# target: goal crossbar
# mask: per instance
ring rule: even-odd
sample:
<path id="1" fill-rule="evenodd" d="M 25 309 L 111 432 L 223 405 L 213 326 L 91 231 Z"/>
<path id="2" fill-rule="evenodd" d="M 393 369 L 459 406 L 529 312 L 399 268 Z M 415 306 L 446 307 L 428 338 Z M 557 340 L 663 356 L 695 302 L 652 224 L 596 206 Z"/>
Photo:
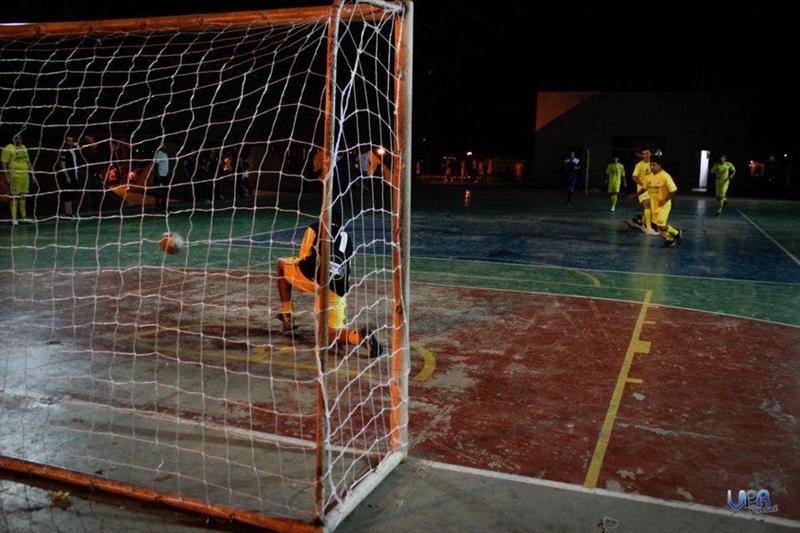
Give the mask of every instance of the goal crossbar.
<path id="1" fill-rule="evenodd" d="M 290 8 L 190 15 L 105 20 L 40 23 L 8 23 L 0 24 L 0 35 L 4 38 L 13 38 L 31 36 L 131 32 L 138 31 L 187 30 L 217 26 L 224 26 L 233 28 L 243 26 L 276 26 L 317 22 L 332 17 L 332 6 L 318 6 L 302 8 Z M 354 21 L 374 21 L 387 11 L 399 11 L 403 5 L 377 0 L 362 2 L 369 5 L 348 5 L 342 7 L 341 18 Z"/>

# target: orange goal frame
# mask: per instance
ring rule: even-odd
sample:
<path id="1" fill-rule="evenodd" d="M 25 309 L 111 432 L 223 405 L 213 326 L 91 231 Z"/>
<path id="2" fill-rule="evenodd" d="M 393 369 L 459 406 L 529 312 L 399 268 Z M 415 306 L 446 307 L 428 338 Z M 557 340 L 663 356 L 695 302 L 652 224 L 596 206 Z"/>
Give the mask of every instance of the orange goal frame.
<path id="1" fill-rule="evenodd" d="M 93 21 L 17 24 L 0 24 L 0 40 L 46 35 L 98 34 L 134 31 L 160 31 L 207 28 L 217 26 L 276 26 L 301 23 L 328 24 L 327 76 L 325 100 L 325 137 L 323 175 L 323 208 L 320 223 L 320 236 L 328 235 L 330 230 L 330 182 L 333 175 L 333 128 L 332 111 L 335 107 L 336 38 L 339 24 L 344 19 L 351 21 L 373 21 L 387 11 L 395 12 L 394 44 L 394 95 L 397 112 L 394 125 L 392 154 L 394 159 L 390 178 L 393 192 L 392 235 L 392 278 L 391 391 L 390 435 L 391 451 L 371 474 L 354 486 L 338 506 L 324 509 L 322 478 L 325 465 L 323 426 L 325 422 L 322 378 L 317 381 L 316 477 L 314 491 L 314 520 L 310 522 L 273 516 L 169 493 L 68 469 L 0 455 L 0 469 L 37 477 L 201 514 L 218 519 L 279 531 L 294 532 L 331 531 L 408 455 L 408 389 L 409 355 L 408 327 L 410 227 L 411 139 L 411 108 L 413 5 L 412 1 L 359 0 L 357 4 L 347 4 L 342 0 L 336 0 L 333 6 L 327 6 L 184 16 Z M 316 352 L 320 375 L 325 372 L 327 327 L 327 305 L 322 305 L 317 330 Z M 327 265 L 326 239 L 321 238 L 319 256 L 322 265 Z M 325 301 L 329 291 L 321 289 L 315 297 Z M 319 270 L 326 274 L 329 268 L 323 267 Z M 323 279 L 319 287 L 328 287 Z"/>

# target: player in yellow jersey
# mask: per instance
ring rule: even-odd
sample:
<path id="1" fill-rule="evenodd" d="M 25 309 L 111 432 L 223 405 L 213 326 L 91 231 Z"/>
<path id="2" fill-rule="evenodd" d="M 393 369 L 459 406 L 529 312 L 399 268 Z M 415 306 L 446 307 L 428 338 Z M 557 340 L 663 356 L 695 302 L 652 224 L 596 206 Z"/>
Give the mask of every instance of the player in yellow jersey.
<path id="1" fill-rule="evenodd" d="M 733 164 L 727 161 L 727 155 L 723 153 L 720 156 L 719 161 L 713 165 L 710 171 L 715 179 L 717 206 L 716 216 L 721 216 L 724 205 L 727 203 L 727 193 L 731 179 L 735 176 L 736 170 Z"/>
<path id="2" fill-rule="evenodd" d="M 608 191 L 611 197 L 611 212 L 615 211 L 621 184 L 625 187 L 627 187 L 627 183 L 625 179 L 626 175 L 623 165 L 619 163 L 619 157 L 614 155 L 612 163 L 611 162 L 607 167 L 606 171 L 608 187 Z"/>
<path id="3" fill-rule="evenodd" d="M 648 148 L 642 148 L 640 152 L 642 160 L 637 163 L 632 174 L 632 178 L 637 184 L 637 192 L 638 198 L 643 210 L 642 229 L 647 235 L 657 235 L 658 233 L 652 229 L 652 213 L 648 190 L 647 180 L 651 172 L 650 166 L 651 152 Z"/>
<path id="4" fill-rule="evenodd" d="M 658 153 L 650 158 L 650 166 L 651 172 L 647 179 L 647 190 L 652 211 L 652 222 L 657 226 L 658 230 L 665 241 L 665 246 L 670 247 L 681 244 L 683 240 L 683 232 L 668 224 L 668 219 L 672 205 L 672 198 L 677 191 L 677 187 L 672 178 L 662 167 L 662 155 Z"/>
<path id="5" fill-rule="evenodd" d="M 0 158 L 3 173 L 10 189 L 10 204 L 12 223 L 14 225 L 18 224 L 18 213 L 23 222 L 27 222 L 26 199 L 30 189 L 30 176 L 31 164 L 27 150 L 22 141 L 21 134 L 15 134 L 12 139 L 12 143 L 3 148 Z"/>

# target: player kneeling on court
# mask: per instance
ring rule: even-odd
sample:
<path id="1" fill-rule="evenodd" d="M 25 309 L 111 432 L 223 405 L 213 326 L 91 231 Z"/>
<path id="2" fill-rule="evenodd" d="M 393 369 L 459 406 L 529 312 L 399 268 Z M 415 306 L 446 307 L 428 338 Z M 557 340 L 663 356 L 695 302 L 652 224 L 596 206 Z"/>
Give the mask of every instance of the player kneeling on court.
<path id="1" fill-rule="evenodd" d="M 648 194 L 652 211 L 652 220 L 665 240 L 665 246 L 670 247 L 681 244 L 683 239 L 683 232 L 668 224 L 668 218 L 672 205 L 671 200 L 677 190 L 676 186 L 672 178 L 662 167 L 662 154 L 658 152 L 650 158 L 651 173 L 648 178 Z"/>
<path id="2" fill-rule="evenodd" d="M 375 335 L 367 329 L 349 330 L 344 327 L 346 312 L 346 294 L 349 289 L 350 259 L 353 254 L 353 244 L 348 234 L 341 226 L 341 212 L 334 207 L 331 224 L 331 235 L 335 237 L 329 251 L 329 293 L 328 330 L 329 342 L 335 341 L 357 345 L 365 341 L 369 356 L 374 358 L 382 354 L 381 346 Z M 298 256 L 290 258 L 280 258 L 277 263 L 277 282 L 282 308 L 275 318 L 281 321 L 284 331 L 291 331 L 297 328 L 293 318 L 292 291 L 293 287 L 303 292 L 315 292 L 320 278 L 317 268 L 317 251 L 319 243 L 318 228 L 317 224 L 311 224 L 306 229 Z M 322 310 L 318 306 L 317 313 Z"/>

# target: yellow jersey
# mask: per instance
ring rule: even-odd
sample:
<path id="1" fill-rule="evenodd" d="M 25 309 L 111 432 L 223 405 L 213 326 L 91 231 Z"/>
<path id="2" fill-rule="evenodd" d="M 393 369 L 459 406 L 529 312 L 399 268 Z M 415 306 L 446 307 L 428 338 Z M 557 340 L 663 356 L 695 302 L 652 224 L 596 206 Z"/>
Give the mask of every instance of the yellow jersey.
<path id="1" fill-rule="evenodd" d="M 611 163 L 607 165 L 606 173 L 610 179 L 619 179 L 625 176 L 625 171 L 623 165 L 619 163 Z"/>
<path id="2" fill-rule="evenodd" d="M 2 155 L 0 158 L 3 163 L 7 165 L 8 170 L 12 172 L 27 173 L 30 169 L 30 161 L 26 147 L 23 144 L 17 147 L 13 144 L 8 144 L 2 151 Z"/>
<path id="3" fill-rule="evenodd" d="M 667 196 L 668 192 L 676 192 L 677 188 L 671 176 L 666 171 L 662 170 L 656 174 L 650 174 L 647 178 L 647 188 L 650 200 L 653 202 L 653 209 L 671 208 L 671 200 L 664 202 L 664 200 Z"/>
<path id="4" fill-rule="evenodd" d="M 711 169 L 711 173 L 715 178 L 719 180 L 723 180 L 728 179 L 731 172 L 735 172 L 736 170 L 733 164 L 727 161 L 723 163 L 717 163 L 713 165 Z"/>
<path id="5" fill-rule="evenodd" d="M 635 181 L 637 181 L 637 191 L 641 192 L 647 188 L 647 177 L 651 174 L 650 163 L 643 160 L 636 164 L 632 175 Z M 640 180 L 642 183 L 638 183 Z"/>

